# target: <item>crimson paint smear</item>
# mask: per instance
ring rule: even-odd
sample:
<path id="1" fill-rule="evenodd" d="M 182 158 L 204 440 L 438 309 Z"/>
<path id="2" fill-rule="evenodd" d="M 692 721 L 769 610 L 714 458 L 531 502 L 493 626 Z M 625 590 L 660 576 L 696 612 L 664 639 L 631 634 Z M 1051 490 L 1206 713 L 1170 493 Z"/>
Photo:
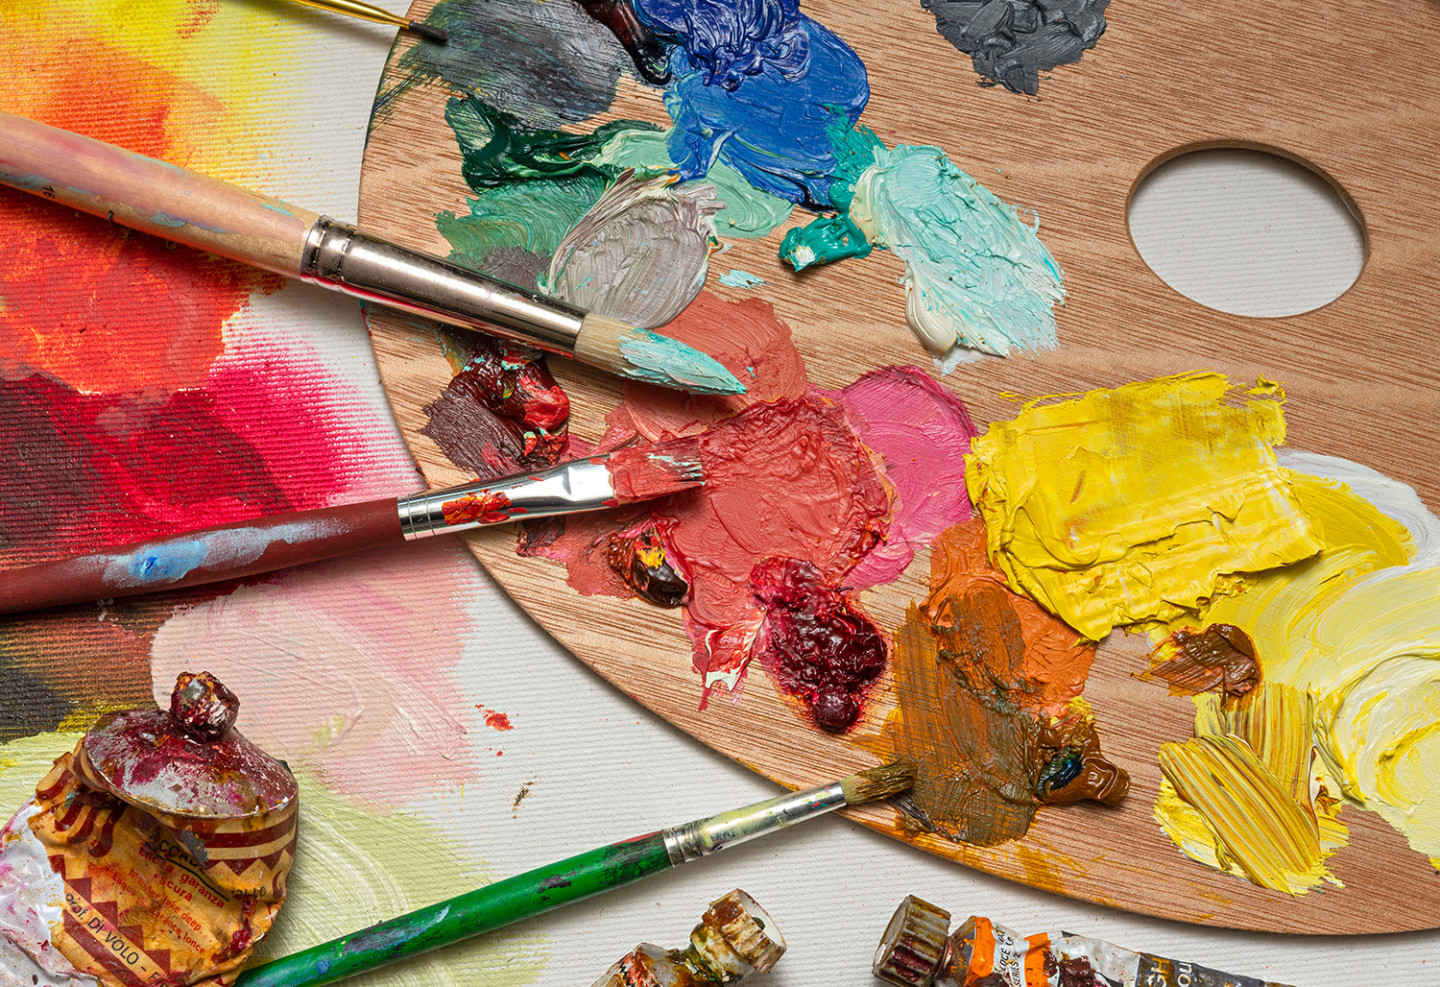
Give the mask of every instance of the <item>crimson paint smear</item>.
<path id="1" fill-rule="evenodd" d="M 487 709 L 482 705 L 477 704 L 476 709 L 481 712 L 487 726 L 502 732 L 512 730 L 513 726 L 508 717 L 505 713 Z"/>
<path id="2" fill-rule="evenodd" d="M 817 726 L 836 733 L 853 725 L 861 715 L 863 694 L 885 668 L 886 647 L 879 630 L 847 595 L 826 584 L 814 566 L 802 560 L 770 558 L 756 566 L 752 574 L 755 598 L 766 610 L 754 651 L 782 690 L 804 700 Z"/>
<path id="3" fill-rule="evenodd" d="M 424 409 L 429 421 L 420 431 L 434 440 L 453 463 L 474 473 L 478 479 L 492 479 L 559 462 L 568 447 L 569 398 L 551 375 L 539 354 L 513 343 L 476 337 L 472 344 L 473 356 L 452 380 L 439 398 Z"/>

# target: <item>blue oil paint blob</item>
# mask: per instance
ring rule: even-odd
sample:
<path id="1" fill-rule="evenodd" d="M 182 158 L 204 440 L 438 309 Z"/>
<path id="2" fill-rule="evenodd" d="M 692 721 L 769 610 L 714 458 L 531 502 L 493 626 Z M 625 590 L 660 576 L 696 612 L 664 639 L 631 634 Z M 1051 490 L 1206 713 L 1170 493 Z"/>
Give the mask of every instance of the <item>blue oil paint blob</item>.
<path id="1" fill-rule="evenodd" d="M 657 17 L 657 30 L 679 23 L 677 11 L 685 12 L 684 32 L 676 35 L 683 45 L 672 54 L 674 81 L 665 92 L 665 104 L 676 125 L 668 148 L 682 179 L 703 177 L 716 160 L 730 166 L 758 189 L 813 209 L 830 209 L 830 178 L 836 163 L 828 130 L 836 112 L 852 125 L 869 100 L 868 82 L 862 61 L 835 33 L 783 3 L 707 3 L 702 0 L 650 0 L 638 8 L 642 18 Z M 750 45 L 731 52 L 708 46 L 716 37 L 744 37 Z M 737 12 L 751 15 L 748 22 L 737 19 Z"/>

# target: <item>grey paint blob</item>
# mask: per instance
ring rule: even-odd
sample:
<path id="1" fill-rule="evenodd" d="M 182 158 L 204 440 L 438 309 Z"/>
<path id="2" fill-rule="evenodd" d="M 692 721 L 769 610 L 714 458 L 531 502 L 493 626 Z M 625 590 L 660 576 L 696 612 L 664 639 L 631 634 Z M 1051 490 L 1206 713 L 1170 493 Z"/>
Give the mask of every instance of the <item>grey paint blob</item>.
<path id="1" fill-rule="evenodd" d="M 1012 92 L 1037 95 L 1040 74 L 1061 65 L 1077 62 L 1085 51 L 1093 48 L 1107 26 L 1103 14 L 1110 0 L 920 0 L 923 7 L 935 14 L 937 31 L 956 48 L 972 57 L 974 68 L 990 85 L 1002 85 Z"/>
<path id="2" fill-rule="evenodd" d="M 630 58 L 609 31 L 569 0 L 539 3 L 534 0 L 441 0 L 425 19 L 425 23 L 449 32 L 447 45 L 423 40 L 401 57 L 402 81 L 378 97 L 376 111 L 382 115 L 391 101 L 410 86 L 438 78 L 453 88 L 482 94 L 487 102 L 530 126 L 552 128 L 586 119 L 610 107 L 621 72 L 629 70 Z"/>

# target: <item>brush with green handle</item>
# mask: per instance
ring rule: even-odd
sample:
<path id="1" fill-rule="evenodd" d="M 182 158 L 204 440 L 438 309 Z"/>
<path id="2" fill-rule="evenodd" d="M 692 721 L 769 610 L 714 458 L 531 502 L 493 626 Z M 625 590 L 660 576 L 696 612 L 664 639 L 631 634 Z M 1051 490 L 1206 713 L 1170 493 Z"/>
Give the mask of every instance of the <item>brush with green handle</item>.
<path id="1" fill-rule="evenodd" d="M 522 920 L 532 916 L 641 879 L 739 843 L 843 807 L 877 800 L 903 791 L 913 783 L 913 765 L 894 763 L 863 771 L 835 783 L 786 795 L 675 827 L 608 845 L 514 876 L 243 972 L 233 987 L 316 987 Z"/>

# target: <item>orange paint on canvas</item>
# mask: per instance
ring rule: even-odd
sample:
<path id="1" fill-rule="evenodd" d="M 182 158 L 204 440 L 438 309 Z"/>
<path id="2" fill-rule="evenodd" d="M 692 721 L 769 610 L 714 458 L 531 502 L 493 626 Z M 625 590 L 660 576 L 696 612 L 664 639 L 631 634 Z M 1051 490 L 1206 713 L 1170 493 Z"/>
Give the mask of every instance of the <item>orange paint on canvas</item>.
<path id="1" fill-rule="evenodd" d="M 0 314 L 0 363 L 38 369 L 84 392 L 152 391 L 161 394 L 199 385 L 224 346 L 222 325 L 257 290 L 276 291 L 283 279 L 109 224 L 12 189 L 0 189 Z M 91 38 L 68 38 L 54 56 L 60 65 L 58 84 L 42 92 L 21 90 L 13 108 L 34 118 L 179 164 L 188 162 L 187 144 L 174 133 L 169 121 L 179 105 L 187 104 L 187 114 L 204 111 L 219 115 L 224 109 L 214 98 L 171 73 Z M 15 63 L 44 55 L 33 50 L 59 44 L 56 39 L 43 40 L 11 34 L 0 40 L 0 54 Z M 109 84 L 117 77 L 134 81 L 122 87 Z"/>

